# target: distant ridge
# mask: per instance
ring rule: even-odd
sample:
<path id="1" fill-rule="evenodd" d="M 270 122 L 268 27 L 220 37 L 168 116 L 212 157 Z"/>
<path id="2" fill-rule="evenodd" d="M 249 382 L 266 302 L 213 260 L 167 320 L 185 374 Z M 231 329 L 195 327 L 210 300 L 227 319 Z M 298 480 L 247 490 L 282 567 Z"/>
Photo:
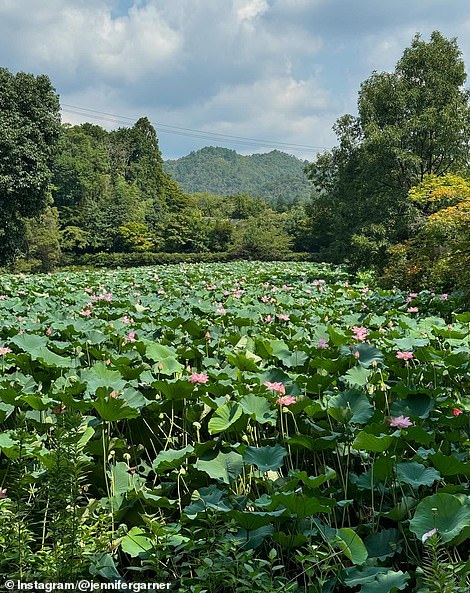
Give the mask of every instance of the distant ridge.
<path id="1" fill-rule="evenodd" d="M 231 149 L 219 147 L 206 147 L 178 159 L 165 161 L 164 168 L 180 185 L 186 193 L 207 192 L 220 195 L 234 195 L 238 193 L 245 193 L 255 197 L 261 197 L 275 203 L 281 200 L 290 203 L 297 198 L 304 199 L 311 194 L 312 187 L 304 173 L 305 161 L 277 150 L 267 153 L 244 156 Z"/>

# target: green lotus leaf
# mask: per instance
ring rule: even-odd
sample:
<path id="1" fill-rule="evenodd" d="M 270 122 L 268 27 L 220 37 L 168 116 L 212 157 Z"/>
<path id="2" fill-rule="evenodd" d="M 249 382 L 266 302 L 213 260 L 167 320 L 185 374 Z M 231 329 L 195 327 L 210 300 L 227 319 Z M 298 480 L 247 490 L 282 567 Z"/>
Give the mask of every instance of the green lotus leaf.
<path id="1" fill-rule="evenodd" d="M 177 353 L 174 349 L 162 344 L 145 341 L 146 347 L 145 353 L 148 358 L 156 363 L 158 372 L 163 375 L 171 375 L 182 372 L 184 370 L 184 366 L 177 360 Z"/>
<path id="2" fill-rule="evenodd" d="M 133 558 L 147 558 L 151 550 L 154 549 L 155 545 L 147 531 L 139 527 L 134 526 L 121 540 L 121 549 Z"/>
<path id="3" fill-rule="evenodd" d="M 209 510 L 226 513 L 232 509 L 231 505 L 224 498 L 226 493 L 214 485 L 196 490 L 192 495 L 192 502 L 184 508 L 184 514 L 191 518 L 196 518 L 201 513 L 205 514 Z"/>
<path id="4" fill-rule="evenodd" d="M 467 500 L 464 504 L 457 496 L 446 493 L 439 493 L 425 498 L 418 504 L 413 518 L 410 523 L 410 530 L 420 539 L 426 533 L 436 528 L 442 541 L 448 543 L 458 538 L 463 530 L 468 530 L 470 525 L 470 504 Z M 470 537 L 469 532 L 466 537 Z"/>
<path id="5" fill-rule="evenodd" d="M 127 404 L 126 400 L 121 397 L 117 397 L 115 398 L 101 393 L 93 404 L 93 405 L 103 420 L 107 422 L 119 421 L 119 420 L 136 418 L 140 416 L 140 410 L 136 407 L 132 407 Z"/>
<path id="6" fill-rule="evenodd" d="M 470 462 L 464 462 L 460 460 L 454 455 L 445 455 L 439 451 L 428 456 L 429 458 L 436 469 L 444 476 L 450 476 L 457 475 L 470 476 Z"/>
<path id="7" fill-rule="evenodd" d="M 260 547 L 264 542 L 266 538 L 273 535 L 274 531 L 274 527 L 271 525 L 265 525 L 253 530 L 240 529 L 232 538 L 235 543 L 243 550 L 251 550 Z"/>
<path id="8" fill-rule="evenodd" d="M 402 538 L 398 529 L 392 528 L 388 529 L 384 529 L 376 533 L 371 534 L 365 538 L 364 543 L 368 551 L 368 558 L 377 558 L 380 560 L 384 560 L 389 557 L 392 557 L 396 554 L 401 551 L 402 547 L 401 543 Z"/>
<path id="9" fill-rule="evenodd" d="M 352 387 L 357 386 L 361 387 L 367 384 L 369 377 L 371 374 L 371 370 L 359 365 L 356 366 L 351 368 L 341 377 L 346 383 Z"/>
<path id="10" fill-rule="evenodd" d="M 235 480 L 240 474 L 243 468 L 243 457 L 239 454 L 232 451 L 228 453 L 219 452 L 217 455 L 212 454 L 203 459 L 201 458 L 197 460 L 196 465 L 197 469 L 206 473 L 212 478 L 224 483 L 229 484 Z"/>
<path id="11" fill-rule="evenodd" d="M 406 462 L 398 463 L 396 467 L 397 471 L 397 479 L 402 483 L 409 484 L 416 488 L 423 485 L 430 486 L 436 481 L 440 480 L 441 476 L 439 472 L 432 468 L 427 468 L 422 464 L 412 461 L 414 462 Z"/>
<path id="12" fill-rule="evenodd" d="M 342 528 L 337 530 L 334 536 L 330 539 L 330 543 L 339 547 L 346 556 L 353 564 L 360 565 L 364 564 L 368 557 L 367 549 L 362 540 L 352 528 Z"/>
<path id="13" fill-rule="evenodd" d="M 374 345 L 365 343 L 360 343 L 355 346 L 355 350 L 360 354 L 358 360 L 360 364 L 366 368 L 369 368 L 374 362 L 377 363 L 382 361 L 384 357 L 382 353 Z"/>
<path id="14" fill-rule="evenodd" d="M 81 378 L 87 385 L 87 392 L 93 394 L 97 391 L 100 387 L 115 390 L 115 391 L 123 389 L 126 383 L 123 379 L 119 371 L 108 369 L 104 362 L 99 362 L 94 364 L 91 368 L 85 369 L 81 371 Z"/>
<path id="15" fill-rule="evenodd" d="M 236 521 L 237 526 L 246 530 L 249 531 L 255 530 L 262 526 L 272 524 L 274 520 L 286 514 L 286 509 L 281 509 L 274 511 L 247 511 L 231 510 L 227 515 Z"/>
<path id="16" fill-rule="evenodd" d="M 194 448 L 191 444 L 182 449 L 161 451 L 158 454 L 153 462 L 152 467 L 156 473 L 172 470 L 178 467 L 194 452 Z"/>
<path id="17" fill-rule="evenodd" d="M 357 450 L 364 450 L 378 453 L 383 452 L 388 449 L 394 440 L 394 437 L 388 435 L 384 435 L 378 436 L 368 433 L 364 431 L 360 431 L 357 435 L 352 445 L 353 448 Z"/>
<path id="18" fill-rule="evenodd" d="M 41 336 L 34 334 L 23 333 L 25 334 L 18 334 L 11 338 L 11 342 L 15 344 L 22 350 L 29 353 L 32 357 L 36 356 L 37 352 L 44 348 L 48 343 L 50 339 L 45 336 Z"/>
<path id="19" fill-rule="evenodd" d="M 271 405 L 268 400 L 264 397 L 257 396 L 252 394 L 250 394 L 243 397 L 240 402 L 243 412 L 261 424 L 269 424 L 272 426 L 276 426 L 278 412 L 277 410 L 273 410 Z"/>
<path id="20" fill-rule="evenodd" d="M 280 507 L 285 507 L 288 511 L 299 519 L 310 517 L 318 513 L 329 513 L 336 503 L 330 498 L 319 496 L 315 496 L 300 494 L 293 492 L 279 492 L 272 495 L 268 507 L 271 511 Z"/>
<path id="21" fill-rule="evenodd" d="M 364 424 L 372 417 L 374 410 L 367 396 L 363 393 L 355 391 L 347 391 L 331 398 L 328 403 L 328 413 L 336 420 L 340 422 L 351 422 L 357 424 Z"/>
<path id="22" fill-rule="evenodd" d="M 410 578 L 410 575 L 401 571 L 394 571 L 385 567 L 369 566 L 362 568 L 355 567 L 344 571 L 346 575 L 344 579 L 345 584 L 349 587 L 361 586 L 360 593 L 395 593 L 396 591 L 405 589 Z"/>
<path id="23" fill-rule="evenodd" d="M 397 417 L 397 416 L 414 417 L 426 418 L 428 417 L 433 404 L 431 399 L 427 394 L 410 394 L 404 399 L 397 400 L 392 403 L 391 410 L 391 415 Z"/>
<path id="24" fill-rule="evenodd" d="M 242 406 L 235 402 L 227 402 L 216 410 L 210 420 L 208 426 L 210 434 L 215 434 L 226 431 L 240 419 L 243 413 Z"/>
<path id="25" fill-rule="evenodd" d="M 256 465 L 260 471 L 276 471 L 282 466 L 284 457 L 287 455 L 287 451 L 281 445 L 277 444 L 273 446 L 257 447 L 248 446 L 243 455 L 244 463 Z"/>

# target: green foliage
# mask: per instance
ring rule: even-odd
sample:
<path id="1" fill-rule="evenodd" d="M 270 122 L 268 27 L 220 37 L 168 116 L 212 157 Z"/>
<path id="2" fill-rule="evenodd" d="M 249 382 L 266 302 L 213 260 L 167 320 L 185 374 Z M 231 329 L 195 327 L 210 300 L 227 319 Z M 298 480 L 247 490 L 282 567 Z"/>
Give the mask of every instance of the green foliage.
<path id="1" fill-rule="evenodd" d="M 25 220 L 27 249 L 26 261 L 31 263 L 31 271 L 42 272 L 48 272 L 57 268 L 60 260 L 61 252 L 60 244 L 61 238 L 61 234 L 59 228 L 59 216 L 57 208 L 48 206 L 44 212 L 34 219 L 29 219 Z"/>
<path id="2" fill-rule="evenodd" d="M 132 222 L 132 221 L 118 228 L 120 237 L 116 240 L 121 243 L 126 250 L 133 252 L 143 252 L 152 251 L 155 245 L 151 236 L 151 232 L 147 224 L 139 222 Z"/>
<path id="3" fill-rule="evenodd" d="M 238 154 L 233 150 L 217 147 L 205 147 L 182 158 L 164 163 L 164 168 L 181 186 L 183 190 L 190 193 L 205 192 L 226 196 L 244 193 L 266 199 L 273 208 L 284 201 L 288 205 L 297 199 L 306 199 L 311 192 L 308 182 L 303 173 L 304 162 L 294 157 L 276 150 L 266 154 L 256 154 L 245 156 Z"/>
<path id="4" fill-rule="evenodd" d="M 79 255 L 63 255 L 61 259 L 61 265 L 66 267 L 71 266 L 103 268 L 111 268 L 122 267 L 127 268 L 139 266 L 164 265 L 182 263 L 209 262 L 228 261 L 232 258 L 228 252 L 206 253 L 178 253 L 156 252 L 138 252 L 124 253 L 118 252 L 114 253 L 102 252 L 94 253 Z"/>
<path id="5" fill-rule="evenodd" d="M 357 268 L 373 267 L 381 271 L 387 260 L 388 249 L 413 235 L 420 218 L 416 205 L 407 197 L 408 189 L 423 181 L 426 174 L 441 175 L 467 167 L 469 146 L 466 140 L 470 124 L 469 93 L 463 87 L 466 77 L 464 66 L 456 41 L 447 39 L 435 31 L 427 43 L 417 34 L 410 47 L 405 50 L 393 73 L 375 73 L 361 85 L 358 102 L 358 117 L 346 115 L 337 121 L 335 129 L 340 144 L 330 152 L 320 155 L 306 170 L 318 192 L 307 209 L 311 221 L 312 247 L 331 261 L 348 261 Z"/>
<path id="6" fill-rule="evenodd" d="M 277 215 L 273 213 L 266 212 L 262 216 L 254 217 L 239 221 L 235 227 L 230 251 L 233 256 L 237 258 L 253 259 L 258 260 L 271 260 L 282 259 L 290 250 L 291 244 L 291 240 L 284 229 L 284 220 L 283 215 Z"/>
<path id="7" fill-rule="evenodd" d="M 60 127 L 59 100 L 47 76 L 36 76 L 22 72 L 14 74 L 0 67 L 0 265 L 12 261 L 24 245 L 23 239 L 24 225 L 22 218 L 38 216 L 47 206 L 49 197 L 51 177 L 50 169 Z"/>
<path id="8" fill-rule="evenodd" d="M 147 251 L 155 247 L 163 247 L 161 227 L 168 222 L 167 218 L 187 207 L 187 198 L 163 170 L 163 164 L 155 131 L 147 118 L 140 118 L 132 128 L 122 128 L 109 132 L 97 126 L 86 123 L 79 126 L 63 126 L 58 153 L 54 163 L 54 179 L 53 198 L 59 210 L 64 240 L 63 249 L 76 252 L 125 250 Z"/>
<path id="9" fill-rule="evenodd" d="M 468 287 L 468 271 L 470 264 L 470 235 L 469 230 L 470 214 L 470 184 L 458 175 L 447 174 L 439 177 L 433 175 L 425 176 L 423 182 L 412 188 L 409 193 L 410 199 L 419 206 L 421 214 L 421 224 L 414 236 L 402 243 L 393 246 L 390 250 L 390 262 L 384 273 L 384 280 L 389 284 L 400 284 L 414 289 L 429 286 L 443 290 L 450 290 Z"/>
<path id="10" fill-rule="evenodd" d="M 399 291 L 374 290 L 353 283 L 344 270 L 306 263 L 241 262 L 58 273 L 34 276 L 1 276 L 0 328 L 0 574 L 18 579 L 66 581 L 84 578 L 149 582 L 168 579 L 179 591 L 275 591 L 343 593 L 348 590 L 426 593 L 468 589 L 469 506 L 467 493 L 470 338 L 468 313 L 453 314 L 453 298 L 444 301 L 426 291 L 412 297 Z M 431 532 L 436 528 L 440 550 L 432 550 Z M 406 312 L 410 301 L 419 311 Z"/>

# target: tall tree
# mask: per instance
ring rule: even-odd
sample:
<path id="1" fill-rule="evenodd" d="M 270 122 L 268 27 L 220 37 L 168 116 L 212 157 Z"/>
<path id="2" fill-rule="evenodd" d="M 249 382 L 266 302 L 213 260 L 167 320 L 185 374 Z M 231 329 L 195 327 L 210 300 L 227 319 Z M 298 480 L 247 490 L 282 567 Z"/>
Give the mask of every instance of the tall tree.
<path id="1" fill-rule="evenodd" d="M 405 50 L 393 73 L 375 73 L 360 86 L 357 116 L 346 115 L 338 120 L 335 129 L 340 145 L 319 156 L 316 161 L 307 167 L 307 173 L 318 191 L 309 209 L 315 249 L 322 250 L 333 260 L 348 259 L 357 265 L 383 266 L 389 246 L 405 239 L 412 231 L 417 212 L 407 194 L 410 188 L 423 180 L 426 174 L 444 175 L 449 172 L 461 172 L 468 168 L 470 153 L 468 139 L 470 128 L 469 92 L 463 87 L 466 80 L 465 66 L 455 39 L 448 40 L 438 32 L 433 32 L 429 42 L 423 41 L 419 34 L 415 36 L 410 47 Z"/>
<path id="2" fill-rule="evenodd" d="M 59 99 L 48 77 L 44 75 L 36 76 L 22 72 L 14 74 L 4 68 L 0 68 L 0 265 L 11 261 L 22 246 L 25 234 L 24 217 L 38 216 L 47 206 L 50 194 L 51 170 L 52 160 L 60 128 L 60 108 Z"/>

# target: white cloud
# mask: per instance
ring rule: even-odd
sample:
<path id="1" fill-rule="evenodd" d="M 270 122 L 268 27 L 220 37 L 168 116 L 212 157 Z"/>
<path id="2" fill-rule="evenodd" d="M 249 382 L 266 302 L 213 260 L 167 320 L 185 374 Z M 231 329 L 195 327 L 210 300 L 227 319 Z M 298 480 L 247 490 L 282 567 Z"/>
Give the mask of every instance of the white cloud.
<path id="1" fill-rule="evenodd" d="M 237 16 L 241 21 L 246 20 L 251 20 L 261 15 L 268 9 L 268 5 L 266 0 L 234 0 L 234 6 Z"/>
<path id="2" fill-rule="evenodd" d="M 392 70 L 418 29 L 426 39 L 434 28 L 448 37 L 456 36 L 466 58 L 470 53 L 469 22 L 458 8 L 462 0 L 399 0 L 393 5 L 372 0 L 223 0 L 49 0 L 0 0 L 0 63 L 7 68 L 48 74 L 64 102 L 129 117 L 145 115 L 158 122 L 248 137 L 276 139 L 299 144 L 330 145 L 335 141 L 330 127 L 341 114 L 354 111 L 359 84 L 375 70 Z M 185 137 L 162 135 L 161 147 L 183 155 L 196 141 Z M 108 127 L 115 125 L 111 120 L 96 121 Z M 73 122 L 87 119 L 68 113 Z M 200 138 L 199 146 L 208 142 Z"/>

